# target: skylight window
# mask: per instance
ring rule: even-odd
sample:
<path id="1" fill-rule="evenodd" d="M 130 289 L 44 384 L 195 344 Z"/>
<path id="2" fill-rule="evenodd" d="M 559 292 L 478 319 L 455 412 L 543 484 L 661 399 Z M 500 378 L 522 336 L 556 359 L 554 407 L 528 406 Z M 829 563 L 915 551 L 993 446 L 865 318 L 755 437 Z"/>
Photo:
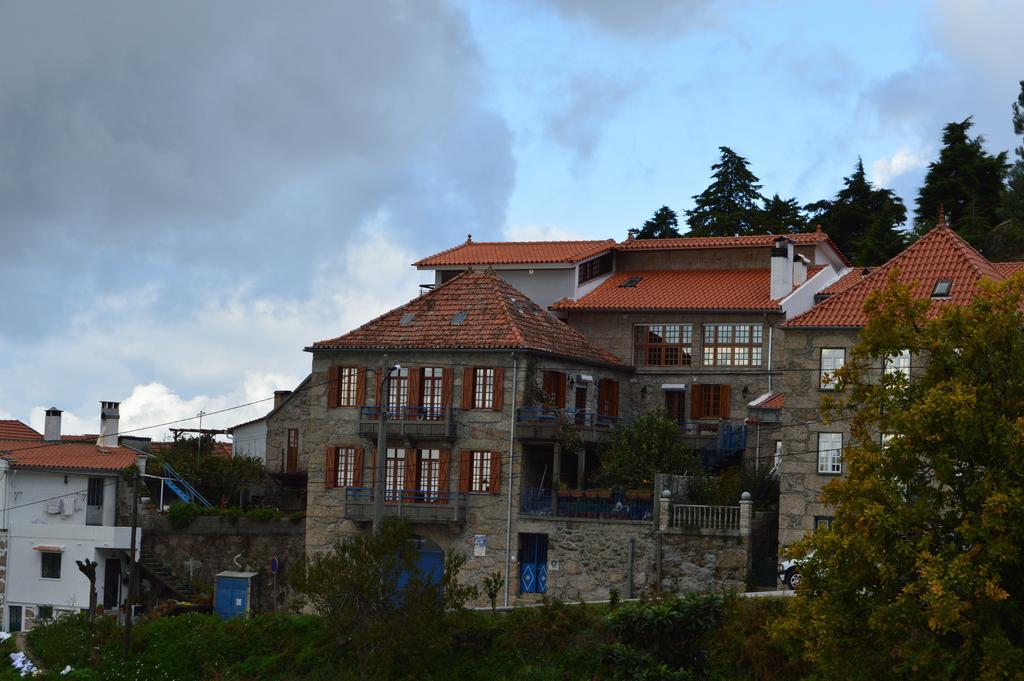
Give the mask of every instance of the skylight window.
<path id="1" fill-rule="evenodd" d="M 619 285 L 620 288 L 635 288 L 642 279 L 642 276 L 631 276 Z"/>
<path id="2" fill-rule="evenodd" d="M 401 318 L 399 322 L 400 326 L 406 326 L 410 325 L 413 321 L 415 317 L 415 313 L 409 312 L 411 313 L 405 313 Z"/>
<path id="3" fill-rule="evenodd" d="M 942 279 L 937 281 L 930 297 L 937 298 L 946 298 L 950 296 L 952 284 L 952 280 L 946 279 Z"/>
<path id="4" fill-rule="evenodd" d="M 468 317 L 468 313 L 465 311 L 460 311 L 455 314 L 452 318 L 450 322 L 451 325 L 460 325 L 464 323 Z"/>

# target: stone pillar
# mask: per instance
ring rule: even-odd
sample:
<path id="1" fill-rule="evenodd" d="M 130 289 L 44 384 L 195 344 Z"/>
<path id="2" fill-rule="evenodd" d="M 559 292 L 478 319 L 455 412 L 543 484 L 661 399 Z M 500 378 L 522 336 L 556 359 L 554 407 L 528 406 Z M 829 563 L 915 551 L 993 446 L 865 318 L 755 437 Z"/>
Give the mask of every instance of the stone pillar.
<path id="1" fill-rule="evenodd" d="M 671 507 L 671 494 L 669 490 L 663 490 L 659 499 L 659 531 L 667 531 L 670 525 Z"/>
<path id="2" fill-rule="evenodd" d="M 740 511 L 739 514 L 739 528 L 741 536 L 749 536 L 752 528 L 752 512 L 753 504 L 751 496 L 749 492 L 743 492 L 739 504 Z"/>
<path id="3" fill-rule="evenodd" d="M 584 490 L 584 482 L 586 459 L 586 450 L 584 446 L 578 453 L 577 468 L 577 490 Z"/>
<path id="4" fill-rule="evenodd" d="M 561 444 L 556 442 L 553 446 L 552 484 L 552 493 L 551 497 L 552 511 L 552 516 L 557 516 L 557 496 L 560 480 L 561 458 Z"/>

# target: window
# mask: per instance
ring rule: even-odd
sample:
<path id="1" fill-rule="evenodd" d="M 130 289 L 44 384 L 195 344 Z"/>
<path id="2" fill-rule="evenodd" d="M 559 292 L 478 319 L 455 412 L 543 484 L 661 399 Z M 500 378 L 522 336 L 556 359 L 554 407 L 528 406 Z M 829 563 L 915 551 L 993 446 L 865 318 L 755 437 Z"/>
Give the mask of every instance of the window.
<path id="1" fill-rule="evenodd" d="M 476 409 L 488 409 L 500 412 L 503 408 L 504 387 L 503 368 L 499 367 L 489 368 L 471 368 L 464 368 L 463 382 L 462 405 L 463 410 Z"/>
<path id="2" fill-rule="evenodd" d="M 936 282 L 931 297 L 936 298 L 946 298 L 950 296 L 952 284 L 952 280 L 946 279 L 941 279 Z"/>
<path id="3" fill-rule="evenodd" d="M 348 447 L 333 448 L 334 456 L 327 469 L 329 487 L 344 487 L 357 486 L 358 471 L 362 465 L 361 457 L 357 453 L 357 449 Z"/>
<path id="4" fill-rule="evenodd" d="M 37 620 L 46 620 L 48 621 L 53 619 L 53 606 L 44 605 L 40 605 L 37 609 L 38 613 L 37 616 Z"/>
<path id="5" fill-rule="evenodd" d="M 337 366 L 329 368 L 328 383 L 328 407 L 332 408 L 339 407 L 352 407 L 359 406 L 364 400 L 363 384 L 365 380 L 365 370 L 357 367 L 349 366 Z"/>
<path id="6" fill-rule="evenodd" d="M 831 516 L 815 516 L 814 521 L 814 530 L 823 529 L 830 529 L 832 525 L 834 518 Z"/>
<path id="7" fill-rule="evenodd" d="M 638 366 L 690 366 L 692 361 L 692 343 L 693 329 L 692 324 L 657 324 L 655 325 L 643 325 L 635 327 L 634 338 L 634 364 Z"/>
<path id="8" fill-rule="evenodd" d="M 839 348 L 824 348 L 821 350 L 820 365 L 820 378 L 819 387 L 823 390 L 836 390 L 838 381 L 835 376 L 835 371 L 845 365 L 845 349 Z"/>
<path id="9" fill-rule="evenodd" d="M 477 368 L 474 372 L 474 385 L 473 408 L 478 409 L 489 409 L 493 407 L 494 393 L 494 369 L 490 368 Z"/>
<path id="10" fill-rule="evenodd" d="M 665 407 L 667 416 L 678 424 L 685 422 L 685 398 L 686 392 L 683 390 L 665 390 Z"/>
<path id="11" fill-rule="evenodd" d="M 911 355 L 909 350 L 904 350 L 899 353 L 885 358 L 885 373 L 890 375 L 901 374 L 908 380 L 910 379 L 911 363 Z"/>
<path id="12" fill-rule="evenodd" d="M 599 380 L 598 385 L 597 405 L 599 417 L 617 418 L 619 413 L 619 385 L 617 380 L 604 378 Z"/>
<path id="13" fill-rule="evenodd" d="M 62 553 L 50 551 L 41 551 L 41 577 L 47 579 L 60 579 L 61 575 Z"/>
<path id="14" fill-rule="evenodd" d="M 472 458 L 471 479 L 469 491 L 479 493 L 486 493 L 490 491 L 490 487 L 492 456 L 492 452 L 472 451 Z"/>
<path id="15" fill-rule="evenodd" d="M 703 361 L 704 366 L 762 366 L 763 326 L 759 324 L 705 324 L 704 329 L 704 338 Z"/>
<path id="16" fill-rule="evenodd" d="M 285 459 L 282 463 L 286 472 L 292 473 L 298 471 L 298 451 L 299 431 L 295 428 L 287 428 L 286 455 Z"/>
<path id="17" fill-rule="evenodd" d="M 731 387 L 727 384 L 696 384 L 692 386 L 691 403 L 691 416 L 693 420 L 710 418 L 725 419 L 729 418 L 730 411 Z"/>
<path id="18" fill-rule="evenodd" d="M 417 501 L 438 502 L 440 497 L 440 450 L 433 449 L 418 451 L 419 461 Z"/>
<path id="19" fill-rule="evenodd" d="M 443 368 L 423 368 L 422 373 L 422 389 L 421 402 L 424 418 L 429 419 L 439 419 L 443 417 L 442 399 L 443 391 Z"/>
<path id="20" fill-rule="evenodd" d="M 402 368 L 392 372 L 388 384 L 387 410 L 389 418 L 401 418 L 409 404 L 409 368 Z"/>
<path id="21" fill-rule="evenodd" d="M 566 387 L 567 379 L 566 374 L 558 371 L 550 370 L 545 370 L 543 374 L 543 390 L 548 400 L 555 408 L 562 409 L 566 408 Z"/>
<path id="22" fill-rule="evenodd" d="M 774 460 L 774 468 L 778 469 L 781 464 L 783 453 L 783 441 L 775 441 Z"/>
<path id="23" fill-rule="evenodd" d="M 841 459 L 842 451 L 842 433 L 818 433 L 818 473 L 823 474 L 837 475 L 842 473 L 842 463 Z"/>
<path id="24" fill-rule="evenodd" d="M 582 284 L 612 271 L 612 253 L 607 253 L 580 264 L 578 268 L 578 284 Z"/>
<path id="25" fill-rule="evenodd" d="M 642 280 L 642 276 L 629 276 L 626 280 L 619 284 L 619 288 L 635 288 Z"/>
<path id="26" fill-rule="evenodd" d="M 398 501 L 404 488 L 405 476 L 405 464 L 406 450 L 393 448 L 389 448 L 386 453 L 385 488 L 385 501 Z"/>

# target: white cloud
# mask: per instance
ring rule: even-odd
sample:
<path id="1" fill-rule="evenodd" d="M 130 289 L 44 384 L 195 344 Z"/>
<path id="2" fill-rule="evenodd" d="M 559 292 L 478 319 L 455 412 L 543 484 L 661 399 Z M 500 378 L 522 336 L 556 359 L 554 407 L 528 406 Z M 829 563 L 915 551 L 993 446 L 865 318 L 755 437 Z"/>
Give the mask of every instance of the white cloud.
<path id="1" fill-rule="evenodd" d="M 510 241 L 538 241 L 561 240 L 580 240 L 593 238 L 570 229 L 552 225 L 527 224 L 525 225 L 508 225 L 503 230 L 503 239 Z"/>
<path id="2" fill-rule="evenodd" d="M 912 170 L 923 167 L 928 163 L 927 155 L 913 150 L 908 147 L 901 147 L 889 158 L 880 158 L 872 162 L 869 178 L 877 187 L 886 187 L 896 178 Z"/>

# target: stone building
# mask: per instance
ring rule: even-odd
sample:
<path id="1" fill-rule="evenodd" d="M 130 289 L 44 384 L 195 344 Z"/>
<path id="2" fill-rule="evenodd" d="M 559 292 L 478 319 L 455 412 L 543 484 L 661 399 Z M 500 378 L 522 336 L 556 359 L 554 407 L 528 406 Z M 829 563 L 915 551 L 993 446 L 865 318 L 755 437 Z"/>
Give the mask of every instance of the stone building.
<path id="1" fill-rule="evenodd" d="M 821 501 L 821 490 L 830 479 L 846 474 L 841 451 L 851 442 L 848 424 L 839 418 L 826 425 L 820 415 L 822 397 L 837 390 L 832 373 L 846 363 L 867 320 L 863 307 L 870 293 L 885 287 L 891 275 L 902 283 L 913 283 L 915 297 L 931 300 L 931 312 L 936 314 L 949 305 L 963 305 L 971 302 L 981 280 L 1000 281 L 1024 267 L 1024 263 L 990 263 L 941 221 L 933 230 L 884 265 L 873 270 L 853 270 L 823 292 L 814 308 L 784 323 L 783 355 L 786 369 L 784 379 L 785 402 L 782 411 L 782 449 L 780 453 L 780 493 L 779 544 L 784 546 L 796 541 L 806 533 L 831 522 L 833 510 Z M 877 359 L 877 376 L 884 371 L 904 371 L 911 379 L 922 370 L 923 358 L 906 352 L 899 356 Z"/>

